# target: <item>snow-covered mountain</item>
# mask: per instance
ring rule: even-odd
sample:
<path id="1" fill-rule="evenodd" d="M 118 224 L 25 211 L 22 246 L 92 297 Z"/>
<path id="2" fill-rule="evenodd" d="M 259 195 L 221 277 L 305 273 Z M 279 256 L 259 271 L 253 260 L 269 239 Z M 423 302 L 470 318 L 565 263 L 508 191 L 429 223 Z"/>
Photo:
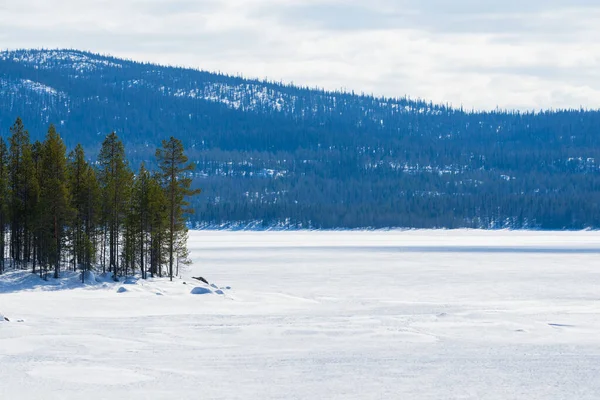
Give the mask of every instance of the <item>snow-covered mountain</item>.
<path id="1" fill-rule="evenodd" d="M 296 223 L 302 226 L 337 227 L 392 226 L 443 227 L 471 226 L 484 227 L 574 227 L 600 226 L 600 208 L 594 206 L 600 184 L 600 135 L 600 112 L 572 110 L 532 113 L 503 112 L 468 112 L 405 97 L 394 99 L 323 90 L 223 75 L 197 70 L 141 63 L 73 50 L 18 50 L 0 52 L 0 130 L 5 136 L 17 116 L 22 117 L 34 140 L 43 138 L 50 122 L 56 125 L 69 148 L 80 142 L 93 159 L 105 134 L 114 131 L 124 140 L 132 166 L 154 162 L 154 148 L 171 135 L 183 140 L 191 160 L 197 164 L 196 184 L 202 186 L 205 194 L 195 205 L 198 223 L 212 225 L 260 221 L 266 225 Z"/>
<path id="2" fill-rule="evenodd" d="M 195 99 L 223 104 L 232 109 L 245 111 L 266 112 L 278 112 L 299 117 L 311 115 L 339 113 L 349 115 L 352 111 L 356 111 L 355 97 L 347 94 L 326 92 L 318 90 L 300 89 L 293 86 L 238 78 L 198 71 L 144 64 L 73 50 L 21 50 L 0 52 L 0 59 L 6 64 L 13 64 L 13 68 L 34 72 L 32 79 L 16 78 L 5 78 L 0 81 L 0 92 L 5 95 L 28 91 L 38 92 L 64 99 L 69 99 L 69 91 L 64 90 L 63 84 L 59 83 L 54 87 L 48 85 L 47 80 L 48 75 L 56 75 L 71 81 L 94 81 L 99 77 L 118 76 L 118 79 L 107 82 L 110 86 L 124 90 L 139 88 L 148 89 L 166 96 Z M 362 100 L 358 110 L 365 116 L 370 116 L 373 121 L 381 125 L 385 124 L 384 114 L 392 117 L 396 114 L 409 112 L 430 113 L 440 113 L 442 108 L 420 102 L 409 101 L 408 99 L 378 99 L 360 95 Z"/>

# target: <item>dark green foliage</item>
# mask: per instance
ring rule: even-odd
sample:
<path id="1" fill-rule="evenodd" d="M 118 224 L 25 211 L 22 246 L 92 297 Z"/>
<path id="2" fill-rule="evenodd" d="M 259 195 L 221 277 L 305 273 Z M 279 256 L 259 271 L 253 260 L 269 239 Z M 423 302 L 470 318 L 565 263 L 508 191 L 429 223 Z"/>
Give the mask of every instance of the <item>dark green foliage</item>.
<path id="1" fill-rule="evenodd" d="M 18 267 L 31 261 L 32 255 L 33 232 L 35 228 L 37 207 L 39 192 L 38 180 L 36 174 L 31 143 L 29 138 L 29 134 L 25 129 L 21 119 L 19 117 L 10 130 L 9 182 L 11 195 L 10 206 L 11 219 L 10 226 L 10 251 L 11 261 Z"/>
<path id="2" fill-rule="evenodd" d="M 42 147 L 42 158 L 39 183 L 41 189 L 39 201 L 40 205 L 40 235 L 39 240 L 44 244 L 41 248 L 41 257 L 54 267 L 54 277 L 59 278 L 62 254 L 66 238 L 65 233 L 73 215 L 70 200 L 70 196 L 67 178 L 66 147 L 52 124 Z"/>
<path id="3" fill-rule="evenodd" d="M 125 157 L 125 152 L 123 144 L 114 132 L 107 136 L 103 143 L 98 159 L 99 169 L 99 180 L 102 188 L 103 198 L 103 214 L 107 228 L 109 248 L 109 272 L 112 272 L 115 277 L 119 275 L 120 271 L 119 266 L 119 253 L 121 228 L 130 209 L 129 204 L 130 199 L 133 175 L 128 166 L 128 163 Z"/>
<path id="4" fill-rule="evenodd" d="M 71 206 L 73 210 L 73 217 L 71 234 L 72 242 L 72 259 L 73 269 L 82 269 L 82 280 L 85 280 L 85 272 L 91 269 L 96 260 L 97 240 L 98 227 L 101 219 L 101 201 L 102 195 L 95 171 L 86 160 L 84 150 L 80 144 L 69 154 L 68 165 L 68 171 Z"/>
<path id="5" fill-rule="evenodd" d="M 162 276 L 167 267 L 171 276 L 170 251 L 174 251 L 176 259 L 185 262 L 187 258 L 185 221 L 183 215 L 186 197 L 197 193 L 189 189 L 190 179 L 183 174 L 191 168 L 181 164 L 187 161 L 179 145 L 171 159 L 176 161 L 170 176 L 175 177 L 174 184 L 162 174 L 151 174 L 142 163 L 137 176 L 129 169 L 124 147 L 120 139 L 113 133 L 105 138 L 96 165 L 87 160 L 83 147 L 79 145 L 67 156 L 65 144 L 54 126 L 50 125 L 44 142 L 37 141 L 32 145 L 21 120 L 17 120 L 11 129 L 10 152 L 0 137 L 0 245 L 3 251 L 0 266 L 0 274 L 5 270 L 5 252 L 7 241 L 10 246 L 9 258 L 13 267 L 22 269 L 31 267 L 34 273 L 38 270 L 44 279 L 51 268 L 56 278 L 60 277 L 61 269 L 70 267 L 81 272 L 82 282 L 86 280 L 86 272 L 102 267 L 104 272 L 108 259 L 108 268 L 115 278 L 141 271 L 141 277 L 146 278 L 148 269 L 153 275 Z M 177 203 L 170 203 L 167 199 L 174 199 Z"/>
<path id="6" fill-rule="evenodd" d="M 135 179 L 131 204 L 131 211 L 129 216 L 128 225 L 131 232 L 130 241 L 131 251 L 133 258 L 137 258 L 139 262 L 139 267 L 142 278 L 146 278 L 148 264 L 147 249 L 151 248 L 150 244 L 151 226 L 150 205 L 151 201 L 150 192 L 150 182 L 151 176 L 143 162 Z"/>

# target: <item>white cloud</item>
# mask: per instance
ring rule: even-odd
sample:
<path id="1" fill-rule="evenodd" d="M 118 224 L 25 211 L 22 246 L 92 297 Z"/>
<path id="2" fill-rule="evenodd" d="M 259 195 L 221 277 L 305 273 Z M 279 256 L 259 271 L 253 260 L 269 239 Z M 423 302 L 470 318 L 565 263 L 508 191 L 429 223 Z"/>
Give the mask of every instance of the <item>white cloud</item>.
<path id="1" fill-rule="evenodd" d="M 0 0 L 0 48 L 75 48 L 141 60 L 194 67 L 275 80 L 292 81 L 298 84 L 392 96 L 408 95 L 438 102 L 488 109 L 496 107 L 530 109 L 576 107 L 582 106 L 596 108 L 600 102 L 600 50 L 600 4 L 595 0 L 507 0 L 503 2 L 474 0 L 369 0 L 85 0 Z"/>

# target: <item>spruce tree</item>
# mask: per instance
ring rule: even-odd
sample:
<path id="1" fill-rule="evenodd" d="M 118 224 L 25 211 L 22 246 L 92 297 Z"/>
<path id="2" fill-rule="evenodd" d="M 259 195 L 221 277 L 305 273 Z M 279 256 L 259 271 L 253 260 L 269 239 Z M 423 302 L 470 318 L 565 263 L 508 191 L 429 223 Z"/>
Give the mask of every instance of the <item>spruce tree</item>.
<path id="1" fill-rule="evenodd" d="M 189 176 L 195 165 L 192 163 L 188 164 L 188 159 L 184 152 L 183 144 L 177 139 L 172 137 L 168 140 L 162 140 L 163 148 L 156 151 L 156 155 L 161 173 L 161 176 L 166 194 L 169 218 L 168 254 L 169 258 L 169 276 L 172 281 L 173 277 L 173 266 L 176 255 L 177 236 L 188 230 L 184 219 L 184 213 L 188 211 L 185 208 L 188 204 L 185 199 L 189 196 L 200 194 L 200 190 L 191 190 L 191 177 Z"/>
<path id="2" fill-rule="evenodd" d="M 103 207 L 105 230 L 108 236 L 109 252 L 109 271 L 113 273 L 115 280 L 119 273 L 119 245 L 121 228 L 127 212 L 129 190 L 133 176 L 128 166 L 125 156 L 125 152 L 123 144 L 114 132 L 105 138 L 98 158 L 99 168 L 99 178 L 103 194 Z"/>
<path id="3" fill-rule="evenodd" d="M 82 214 L 85 212 L 84 207 L 85 207 L 83 197 L 85 193 L 83 186 L 84 182 L 83 178 L 86 171 L 87 165 L 84 151 L 81 145 L 78 145 L 69 155 L 67 167 L 71 206 L 74 212 L 71 234 L 73 245 L 72 262 L 74 270 L 81 266 L 84 256 Z"/>
<path id="4" fill-rule="evenodd" d="M 37 206 L 38 185 L 35 173 L 29 134 L 25 129 L 21 119 L 17 118 L 15 124 L 11 127 L 9 166 L 9 182 L 11 195 L 10 216 L 10 252 L 11 260 L 17 268 L 22 268 L 30 258 L 30 245 L 32 241 L 32 230 L 34 223 L 35 210 Z"/>
<path id="5" fill-rule="evenodd" d="M 42 163 L 41 196 L 43 204 L 43 212 L 42 216 L 44 237 L 48 245 L 46 249 L 48 262 L 54 266 L 54 277 L 59 279 L 62 251 L 65 240 L 65 230 L 73 213 L 71 209 L 67 181 L 66 146 L 52 124 L 43 144 Z"/>

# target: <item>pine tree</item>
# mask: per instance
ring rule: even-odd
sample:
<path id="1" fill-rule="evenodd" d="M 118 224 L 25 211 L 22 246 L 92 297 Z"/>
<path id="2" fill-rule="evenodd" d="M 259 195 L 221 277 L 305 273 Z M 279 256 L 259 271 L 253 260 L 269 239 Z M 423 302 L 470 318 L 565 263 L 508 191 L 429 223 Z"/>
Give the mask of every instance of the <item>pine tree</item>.
<path id="1" fill-rule="evenodd" d="M 29 134 L 25 129 L 21 119 L 17 118 L 15 124 L 11 127 L 9 167 L 9 182 L 11 195 L 10 216 L 10 253 L 11 259 L 17 268 L 22 268 L 30 259 L 30 245 L 32 241 L 32 231 L 34 223 L 35 210 L 37 206 L 37 199 L 38 185 L 35 173 L 32 155 L 32 149 L 29 138 Z"/>
<path id="2" fill-rule="evenodd" d="M 147 278 L 146 269 L 147 271 L 146 255 L 146 251 L 149 247 L 150 226 L 149 205 L 150 201 L 149 194 L 150 181 L 151 177 L 149 172 L 146 168 L 143 162 L 136 177 L 133 189 L 132 200 L 131 215 L 135 239 L 138 247 L 137 252 L 137 257 L 141 275 L 143 280 Z"/>
<path id="3" fill-rule="evenodd" d="M 123 243 L 121 256 L 122 258 L 122 264 L 124 271 L 124 275 L 127 276 L 131 270 L 132 274 L 135 270 L 136 259 L 138 255 L 137 252 L 138 248 L 137 246 L 138 236 L 136 235 L 139 224 L 138 223 L 139 216 L 136 210 L 133 194 L 135 183 L 134 183 L 127 188 L 127 196 L 130 200 L 126 206 L 126 213 L 123 220 L 122 235 Z"/>
<path id="4" fill-rule="evenodd" d="M 124 219 L 122 235 L 123 242 L 121 255 L 122 259 L 121 265 L 123 266 L 124 274 L 126 277 L 130 272 L 134 273 L 135 269 L 136 260 L 138 256 L 137 251 L 138 249 L 137 244 L 138 238 L 136 232 L 138 226 L 137 221 L 137 215 L 132 209 L 133 204 L 129 203 L 129 208 L 130 207 Z"/>
<path id="5" fill-rule="evenodd" d="M 32 253 L 32 273 L 36 274 L 36 267 L 40 265 L 40 277 L 44 277 L 48 266 L 48 260 L 44 260 L 42 259 L 47 253 L 43 250 L 47 248 L 44 241 L 42 214 L 44 205 L 40 196 L 39 188 L 42 186 L 42 181 L 44 177 L 42 171 L 43 145 L 38 139 L 32 146 L 32 156 L 35 180 L 37 185 L 36 193 L 37 199 L 33 217 L 33 231 L 32 236 L 33 240 Z"/>
<path id="6" fill-rule="evenodd" d="M 155 173 L 148 181 L 148 226 L 150 240 L 149 244 L 150 266 L 151 277 L 157 275 L 162 278 L 162 268 L 167 262 L 166 257 L 169 251 L 166 247 L 168 235 L 169 223 L 168 203 L 166 194 L 161 185 L 161 176 Z"/>
<path id="7" fill-rule="evenodd" d="M 41 197 L 43 204 L 43 212 L 42 216 L 43 226 L 43 234 L 48 244 L 46 250 L 49 263 L 54 266 L 54 277 L 59 279 L 62 251 L 65 239 L 65 230 L 73 214 L 71 209 L 67 181 L 66 146 L 52 124 L 43 144 L 42 161 Z"/>
<path id="8" fill-rule="evenodd" d="M 129 190 L 133 176 L 128 166 L 125 156 L 125 152 L 123 144 L 114 132 L 107 136 L 103 143 L 98 159 L 100 170 L 100 174 L 99 178 L 103 193 L 103 207 L 105 230 L 108 234 L 109 250 L 109 271 L 113 273 L 115 280 L 119 273 L 119 244 L 121 228 L 127 212 Z"/>
<path id="9" fill-rule="evenodd" d="M 85 278 L 86 272 L 91 270 L 93 265 L 96 261 L 96 255 L 98 244 L 98 227 L 101 220 L 101 190 L 95 170 L 88 165 L 83 175 L 82 195 L 81 204 L 80 217 L 83 221 L 83 263 L 82 282 L 85 282 Z"/>
<path id="10" fill-rule="evenodd" d="M 85 275 L 91 268 L 96 248 L 96 227 L 98 222 L 99 212 L 99 200 L 100 194 L 95 172 L 86 160 L 84 151 L 81 145 L 77 145 L 75 149 L 69 154 L 68 169 L 69 185 L 71 204 L 74 214 L 73 222 L 71 228 L 71 235 L 73 243 L 73 250 L 72 259 L 74 270 L 78 268 L 82 270 L 82 282 L 85 282 Z"/>
<path id="11" fill-rule="evenodd" d="M 160 169 L 167 200 L 169 219 L 168 253 L 169 257 L 169 276 L 172 281 L 173 277 L 173 266 L 176 255 L 176 238 L 183 232 L 187 232 L 187 229 L 184 218 L 184 214 L 187 210 L 183 207 L 189 205 L 184 198 L 201 193 L 200 191 L 191 189 L 191 180 L 189 173 L 194 170 L 194 163 L 187 164 L 188 159 L 184 152 L 183 144 L 178 139 L 171 137 L 168 141 L 164 140 L 162 141 L 163 148 L 156 151 L 156 155 Z"/>
<path id="12" fill-rule="evenodd" d="M 189 263 L 189 253 L 187 248 L 186 197 L 200 192 L 190 189 L 192 164 L 188 165 L 181 142 L 173 138 L 163 142 L 164 149 L 156 151 L 161 171 L 153 174 L 142 164 L 136 177 L 127 165 L 123 144 L 114 133 L 107 136 L 102 145 L 97 170 L 87 162 L 83 148 L 79 145 L 66 157 L 66 145 L 51 124 L 44 142 L 31 143 L 21 120 L 17 119 L 11 130 L 10 147 L 0 137 L 0 274 L 5 271 L 6 248 L 8 243 L 11 266 L 18 268 L 27 267 L 32 262 L 34 272 L 47 279 L 49 269 L 53 268 L 55 279 L 60 276 L 62 266 L 70 263 L 74 270 L 81 270 L 83 283 L 87 272 L 92 270 L 108 246 L 109 269 L 115 279 L 123 272 L 127 275 L 139 270 L 143 279 L 147 277 L 147 272 L 162 277 L 165 269 L 172 281 L 175 263 L 179 274 L 179 265 Z M 99 247 L 99 237 L 104 241 Z"/>
<path id="13" fill-rule="evenodd" d="M 73 243 L 73 248 L 72 261 L 74 270 L 81 266 L 84 256 L 84 249 L 82 216 L 85 212 L 84 197 L 85 193 L 83 177 L 88 167 L 85 157 L 84 151 L 81 145 L 77 145 L 77 147 L 70 153 L 67 166 L 69 187 L 70 193 L 71 206 L 74 211 L 74 217 L 71 231 L 71 235 Z"/>
<path id="14" fill-rule="evenodd" d="M 9 190 L 8 161 L 8 150 L 4 139 L 0 137 L 0 275 L 5 271 L 5 258 L 6 236 L 6 228 L 8 221 L 8 204 L 10 203 Z"/>

